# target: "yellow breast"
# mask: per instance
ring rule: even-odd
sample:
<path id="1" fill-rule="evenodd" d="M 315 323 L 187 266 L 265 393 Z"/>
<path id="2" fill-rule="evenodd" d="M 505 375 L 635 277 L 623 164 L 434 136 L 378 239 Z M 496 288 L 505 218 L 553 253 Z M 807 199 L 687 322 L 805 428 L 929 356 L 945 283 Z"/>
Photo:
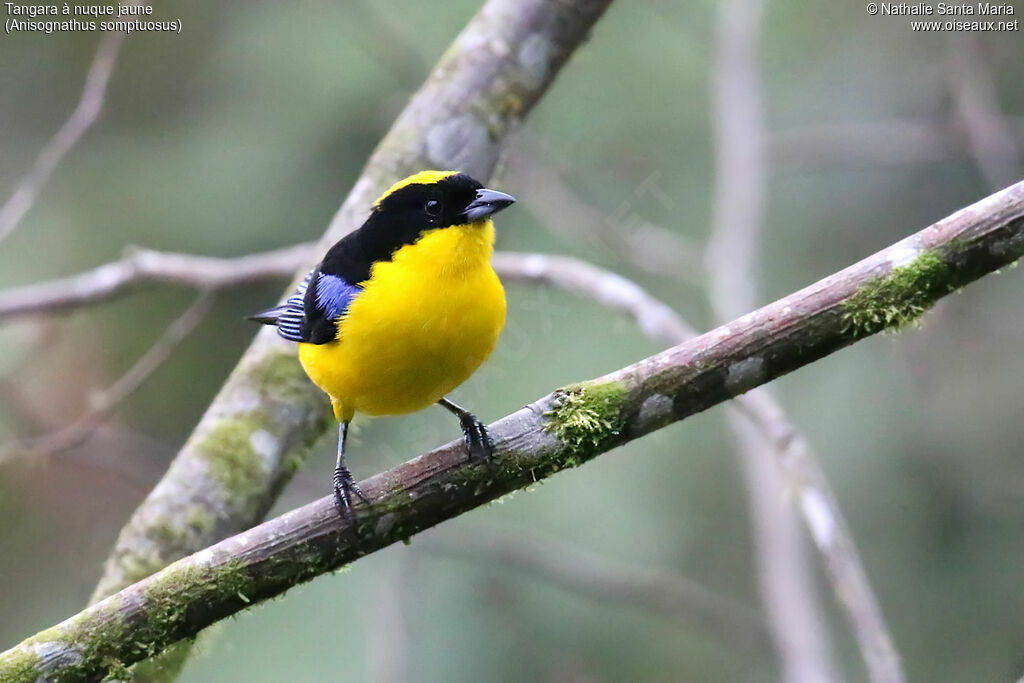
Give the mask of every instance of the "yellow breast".
<path id="1" fill-rule="evenodd" d="M 350 420 L 354 411 L 374 415 L 404 414 L 428 407 L 467 379 L 492 352 L 505 322 L 506 304 L 503 288 L 490 264 L 494 238 L 494 226 L 489 220 L 467 225 L 453 226 L 430 231 L 414 244 L 401 247 L 389 262 L 375 263 L 368 280 L 339 323 L 338 340 L 324 345 L 299 344 L 300 360 L 311 379 L 332 398 L 338 419 Z"/>

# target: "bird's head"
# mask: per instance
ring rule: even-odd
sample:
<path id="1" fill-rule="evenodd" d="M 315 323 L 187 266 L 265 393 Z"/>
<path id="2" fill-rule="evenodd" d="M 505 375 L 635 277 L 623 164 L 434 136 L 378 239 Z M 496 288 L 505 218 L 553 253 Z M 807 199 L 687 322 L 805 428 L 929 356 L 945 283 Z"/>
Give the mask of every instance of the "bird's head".
<path id="1" fill-rule="evenodd" d="M 479 223 L 487 220 L 490 216 L 515 202 L 515 198 L 510 195 L 484 187 L 481 183 L 466 174 L 453 171 L 421 171 L 396 183 L 378 199 L 373 208 L 374 213 L 385 214 L 393 221 L 400 221 L 406 224 L 438 228 Z"/>

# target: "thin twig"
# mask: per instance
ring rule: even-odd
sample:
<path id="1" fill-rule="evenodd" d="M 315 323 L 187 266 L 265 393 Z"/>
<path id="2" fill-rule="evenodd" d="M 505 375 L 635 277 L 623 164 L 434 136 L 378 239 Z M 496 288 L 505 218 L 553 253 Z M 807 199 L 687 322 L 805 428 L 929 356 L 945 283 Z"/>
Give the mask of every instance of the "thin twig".
<path id="1" fill-rule="evenodd" d="M 842 514 L 837 500 L 817 457 L 812 451 L 806 438 L 792 426 L 779 404 L 769 392 L 751 391 L 737 405 L 759 428 L 760 433 L 768 435 L 770 444 L 775 451 L 785 479 L 786 488 L 791 491 L 816 546 L 825 563 L 826 571 L 836 596 L 853 629 L 871 680 L 888 683 L 905 680 L 899 655 L 894 646 L 887 625 L 854 541 L 852 532 Z"/>
<path id="2" fill-rule="evenodd" d="M 20 455 L 45 458 L 78 445 L 95 431 L 125 399 L 131 395 L 166 361 L 181 342 L 190 334 L 209 311 L 213 299 L 205 291 L 176 319 L 165 330 L 149 349 L 119 378 L 105 390 L 91 398 L 89 409 L 60 430 L 16 447 L 8 447 L 0 452 L 0 465 Z"/>
<path id="3" fill-rule="evenodd" d="M 125 34 L 120 32 L 108 32 L 101 38 L 99 46 L 88 71 L 80 101 L 71 115 L 45 147 L 41 151 L 29 173 L 23 178 L 10 198 L 0 209 L 0 242 L 8 237 L 31 207 L 61 161 L 100 116 L 108 85 L 121 47 L 125 39 Z"/>
<path id="4" fill-rule="evenodd" d="M 762 0 L 729 0 L 721 5 L 712 95 L 714 128 L 715 176 L 713 197 L 712 228 L 705 254 L 705 262 L 711 282 L 709 298 L 716 316 L 722 321 L 754 308 L 758 299 L 756 279 L 750 271 L 757 266 L 764 201 L 765 155 L 765 136 L 762 119 L 760 76 L 757 53 L 763 7 Z"/>
<path id="5" fill-rule="evenodd" d="M 729 319 L 753 308 L 758 299 L 755 277 L 750 271 L 757 265 L 764 200 L 765 159 L 758 49 L 763 0 L 728 0 L 720 6 L 715 65 L 711 84 L 715 166 L 711 232 L 705 254 L 705 264 L 711 284 L 708 297 L 719 320 Z"/>
<path id="6" fill-rule="evenodd" d="M 173 284 L 209 291 L 242 286 L 270 278 L 291 277 L 300 266 L 311 258 L 315 244 L 303 243 L 283 248 L 234 258 L 220 258 L 132 248 L 120 259 L 76 275 L 12 289 L 0 292 L 0 321 L 20 316 L 53 312 L 103 302 L 154 284 Z"/>
<path id="7" fill-rule="evenodd" d="M 602 377 L 554 392 L 489 426 L 496 450 L 490 463 L 467 462 L 461 439 L 360 483 L 373 503 L 354 507 L 359 530 L 337 513 L 332 497 L 325 497 L 181 560 L 0 655 L 0 680 L 10 683 L 55 679 L 71 683 L 103 677 L 114 667 L 130 665 L 196 633 L 215 622 L 304 582 L 500 497 L 763 384 L 920 313 L 938 299 L 1024 256 L 1024 182 L 987 198 L 823 280 L 701 336 Z M 824 522 L 819 531 L 825 538 L 836 532 Z M 903 313 L 895 319 L 885 314 L 895 307 Z"/>
<path id="8" fill-rule="evenodd" d="M 672 345 L 696 335 L 696 331 L 684 321 L 668 306 L 650 295 L 630 280 L 582 260 L 571 257 L 545 254 L 512 252 L 497 252 L 492 259 L 493 266 L 503 280 L 547 284 L 582 297 L 593 299 L 608 308 L 632 319 L 646 335 L 667 345 Z"/>

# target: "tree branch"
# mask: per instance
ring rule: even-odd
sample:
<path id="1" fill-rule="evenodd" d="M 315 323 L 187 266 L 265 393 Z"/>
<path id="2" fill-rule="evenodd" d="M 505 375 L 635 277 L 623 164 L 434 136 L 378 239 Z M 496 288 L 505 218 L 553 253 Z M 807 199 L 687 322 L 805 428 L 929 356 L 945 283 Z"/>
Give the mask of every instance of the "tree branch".
<path id="1" fill-rule="evenodd" d="M 177 559 L 258 522 L 327 424 L 330 416 L 319 391 L 307 381 L 290 348 L 269 328 L 259 333 L 167 472 L 122 531 L 93 598 L 106 596 Z M 391 183 L 410 172 L 424 168 L 459 168 L 484 181 L 490 177 L 506 134 L 522 120 L 546 90 L 568 58 L 583 41 L 612 0 L 576 0 L 554 3 L 543 0 L 489 0 L 455 41 L 379 145 L 346 200 L 329 225 L 319 247 L 323 249 L 360 224 L 370 203 Z"/>
<path id="2" fill-rule="evenodd" d="M 53 312 L 114 299 L 154 284 L 175 284 L 208 291 L 245 285 L 275 277 L 292 277 L 299 268 L 314 256 L 315 243 L 303 243 L 275 250 L 231 258 L 220 258 L 158 251 L 140 248 L 129 248 L 121 259 L 72 276 L 0 291 L 0 321 L 28 315 Z"/>
<path id="3" fill-rule="evenodd" d="M 356 507 L 359 531 L 337 515 L 332 498 L 325 497 L 188 557 L 0 655 L 0 681 L 19 683 L 43 678 L 70 681 L 94 680 L 115 668 L 143 659 L 233 613 L 453 517 L 751 389 L 875 333 L 914 322 L 937 299 L 1024 256 L 1024 183 L 1017 183 L 832 276 L 703 335 L 603 377 L 555 391 L 490 426 L 496 453 L 492 463 L 466 462 L 462 441 L 453 442 L 361 483 L 374 504 Z"/>

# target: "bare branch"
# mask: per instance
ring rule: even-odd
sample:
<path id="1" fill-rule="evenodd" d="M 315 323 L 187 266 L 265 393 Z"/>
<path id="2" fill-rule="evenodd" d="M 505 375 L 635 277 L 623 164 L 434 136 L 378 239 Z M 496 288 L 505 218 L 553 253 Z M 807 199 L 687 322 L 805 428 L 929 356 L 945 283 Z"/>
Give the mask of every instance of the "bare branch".
<path id="1" fill-rule="evenodd" d="M 18 456 L 47 457 L 77 445 L 87 438 L 105 421 L 118 405 L 133 393 L 156 371 L 208 313 L 212 300 L 205 291 L 185 312 L 171 323 L 151 347 L 117 380 L 107 389 L 93 398 L 89 410 L 58 431 L 18 448 L 8 448 L 6 453 L 0 450 L 0 465 Z"/>
<path id="2" fill-rule="evenodd" d="M 503 280 L 547 284 L 577 295 L 594 300 L 608 308 L 633 320 L 646 335 L 667 345 L 673 345 L 697 334 L 695 330 L 678 316 L 670 307 L 653 297 L 630 280 L 581 260 L 570 257 L 531 253 L 497 252 L 491 262 Z"/>
<path id="3" fill-rule="evenodd" d="M 712 213 L 712 229 L 705 255 L 711 283 L 709 295 L 713 310 L 720 319 L 729 319 L 753 308 L 758 298 L 752 269 L 756 267 L 764 203 L 765 137 L 762 120 L 761 91 L 757 52 L 759 43 L 763 0 L 728 0 L 720 8 L 715 66 L 712 82 L 715 163 L 714 202 Z"/>
<path id="4" fill-rule="evenodd" d="M 231 614 L 462 513 L 749 390 L 866 337 L 914 319 L 939 298 L 1024 256 L 1024 182 L 987 198 L 826 279 L 694 339 L 600 378 L 558 390 L 490 426 L 496 448 L 493 463 L 467 462 L 461 439 L 361 483 L 374 504 L 355 507 L 360 533 L 338 515 L 331 497 L 323 498 L 188 557 L 0 655 L 0 678 L 10 683 L 48 679 L 83 682 L 106 674 L 112 666 L 137 662 Z M 823 525 L 819 532 L 826 537 L 835 531 Z"/>
<path id="5" fill-rule="evenodd" d="M 769 392 L 751 391 L 738 402 L 739 407 L 759 428 L 760 434 L 767 434 L 785 478 L 786 487 L 795 494 L 796 502 L 817 548 L 825 563 L 825 567 L 836 596 L 852 626 L 872 681 L 893 682 L 905 680 L 899 655 L 892 643 L 892 639 L 849 528 L 830 485 L 806 438 L 791 424 L 779 404 Z"/>
<path id="6" fill-rule="evenodd" d="M 107 89 L 125 34 L 117 31 L 104 34 L 88 71 L 80 101 L 71 115 L 39 154 L 31 170 L 22 180 L 10 198 L 0 209 L 0 242 L 8 237 L 31 207 L 59 164 L 85 133 L 97 120 L 101 112 Z"/>
<path id="7" fill-rule="evenodd" d="M 279 249 L 233 258 L 221 258 L 163 252 L 137 248 L 129 249 L 123 258 L 73 276 L 12 289 L 0 293 L 0 321 L 20 316 L 58 311 L 106 301 L 154 284 L 175 284 L 208 291 L 242 286 L 270 278 L 293 277 L 298 268 L 312 257 L 315 247 L 314 243 L 303 243 Z"/>

